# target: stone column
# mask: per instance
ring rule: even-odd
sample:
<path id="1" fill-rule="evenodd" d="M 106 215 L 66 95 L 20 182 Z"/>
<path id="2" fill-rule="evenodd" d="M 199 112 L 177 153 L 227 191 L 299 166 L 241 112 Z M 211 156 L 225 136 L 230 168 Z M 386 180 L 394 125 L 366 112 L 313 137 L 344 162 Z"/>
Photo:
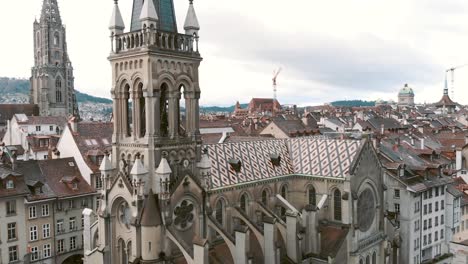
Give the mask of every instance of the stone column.
<path id="1" fill-rule="evenodd" d="M 194 104 L 193 108 L 195 109 L 193 115 L 194 118 L 193 121 L 194 122 L 193 127 L 195 135 L 199 135 L 200 134 L 199 127 L 200 129 L 199 120 L 199 114 L 200 110 L 199 106 L 200 92 L 196 92 L 195 95 L 195 99 L 193 103 Z"/>
<path id="2" fill-rule="evenodd" d="M 129 133 L 128 120 L 128 110 L 127 112 L 128 106 L 128 102 L 129 98 L 125 93 L 123 94 L 122 95 L 120 100 L 121 110 L 121 126 L 123 137 L 127 137 Z"/>
<path id="3" fill-rule="evenodd" d="M 174 93 L 170 93 L 169 98 L 168 116 L 169 130 L 169 135 L 171 138 L 175 138 L 178 134 L 179 121 L 178 118 L 179 115 L 177 111 L 178 111 L 178 103 L 179 93 L 177 92 L 172 92 Z"/>
<path id="4" fill-rule="evenodd" d="M 119 100 L 117 96 L 116 95 L 117 92 L 115 90 L 113 93 L 112 91 L 113 107 L 113 125 L 114 129 L 113 138 L 113 142 L 115 142 L 117 138 L 120 138 L 121 130 L 119 126 L 120 126 L 120 120 L 116 117 L 120 116 L 118 112 L 119 110 Z"/>
<path id="5" fill-rule="evenodd" d="M 209 262 L 208 257 L 209 259 L 209 245 L 208 240 L 204 239 L 195 238 L 193 242 L 194 248 L 194 263 L 201 264 L 208 264 Z"/>
<path id="6" fill-rule="evenodd" d="M 234 261 L 235 264 L 247 264 L 248 262 L 247 258 L 247 254 L 249 247 L 249 232 L 248 228 L 244 226 L 245 227 L 239 227 L 235 229 L 235 244 L 236 248 L 235 252 Z"/>
<path id="7" fill-rule="evenodd" d="M 295 212 L 288 210 L 286 214 L 286 229 L 287 227 L 286 234 L 286 243 L 287 255 L 290 259 L 296 263 L 300 262 L 301 261 L 299 245 L 298 232 L 298 216 L 297 212 Z"/>
<path id="8" fill-rule="evenodd" d="M 318 212 L 316 206 L 312 205 L 307 205 L 304 210 L 305 217 L 306 221 L 305 225 L 306 229 L 305 246 L 305 252 L 308 253 L 319 254 L 321 245 L 320 244 L 320 235 L 318 230 L 319 226 L 318 218 Z"/>
<path id="9" fill-rule="evenodd" d="M 264 250 L 265 248 L 264 257 L 264 263 L 267 264 L 279 264 L 279 262 L 276 262 L 277 260 L 275 242 L 276 240 L 277 242 L 275 228 L 276 219 L 269 217 L 265 217 L 263 218 L 264 224 Z"/>
<path id="10" fill-rule="evenodd" d="M 154 102 L 152 106 L 153 106 L 153 122 L 149 122 L 148 124 L 150 124 L 152 123 L 151 127 L 154 127 L 154 135 L 155 137 L 159 137 L 161 135 L 160 131 L 161 117 L 161 110 L 160 112 L 161 105 L 161 101 L 160 103 L 161 97 L 161 92 L 159 91 L 153 93 L 153 101 Z"/>
<path id="11" fill-rule="evenodd" d="M 133 92 L 132 105 L 132 113 L 133 134 L 133 138 L 135 139 L 139 137 L 140 133 L 140 105 L 138 93 L 139 92 L 135 91 Z"/>
<path id="12" fill-rule="evenodd" d="M 195 97 L 193 92 L 186 92 L 187 96 L 186 101 L 186 132 L 189 137 L 192 137 L 194 134 L 194 118 L 195 118 L 194 114 L 195 108 L 194 110 L 194 105 Z"/>
<path id="13" fill-rule="evenodd" d="M 84 229 L 83 234 L 84 252 L 85 254 L 93 249 L 93 245 L 92 244 L 94 239 L 93 238 L 91 230 L 91 226 L 93 223 L 93 211 L 87 208 L 83 210 Z"/>

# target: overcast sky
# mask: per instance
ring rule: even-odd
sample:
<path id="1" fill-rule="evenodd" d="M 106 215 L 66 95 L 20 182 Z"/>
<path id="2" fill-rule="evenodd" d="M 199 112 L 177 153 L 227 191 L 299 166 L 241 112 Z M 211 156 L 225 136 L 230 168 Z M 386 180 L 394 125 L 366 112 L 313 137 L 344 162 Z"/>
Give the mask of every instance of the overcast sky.
<path id="1" fill-rule="evenodd" d="M 272 97 L 271 77 L 274 69 L 281 66 L 283 71 L 278 78 L 278 98 L 281 103 L 309 105 L 344 99 L 397 99 L 397 92 L 407 82 L 415 90 L 417 102 L 432 102 L 441 98 L 446 68 L 468 63 L 468 0 L 329 0 L 325 1 L 309 0 L 195 0 L 194 4 L 201 25 L 200 51 L 204 59 L 200 70 L 203 105 L 233 105 L 236 100 L 247 102 L 253 97 Z M 110 67 L 107 59 L 110 49 L 108 25 L 113 5 L 113 0 L 58 0 L 62 19 L 66 25 L 69 56 L 75 68 L 75 89 L 101 97 L 110 97 L 111 77 Z M 2 34 L 0 45 L 0 76 L 29 78 L 33 59 L 33 21 L 40 16 L 42 0 L 0 1 L 0 26 Z M 468 103 L 468 67 L 456 71 L 455 100 L 464 103 Z M 179 27 L 181 31 L 188 5 L 188 0 L 174 0 Z M 128 31 L 132 0 L 120 0 L 119 3 Z"/>

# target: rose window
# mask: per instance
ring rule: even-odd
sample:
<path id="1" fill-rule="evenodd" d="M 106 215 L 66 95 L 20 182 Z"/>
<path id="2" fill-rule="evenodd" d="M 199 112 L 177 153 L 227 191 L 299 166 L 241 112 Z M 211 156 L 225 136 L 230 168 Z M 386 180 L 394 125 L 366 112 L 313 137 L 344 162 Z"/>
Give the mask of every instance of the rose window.
<path id="1" fill-rule="evenodd" d="M 184 200 L 175 208 L 174 213 L 174 225 L 180 229 L 184 230 L 188 228 L 193 224 L 194 216 L 194 205 L 190 202 L 188 200 Z"/>

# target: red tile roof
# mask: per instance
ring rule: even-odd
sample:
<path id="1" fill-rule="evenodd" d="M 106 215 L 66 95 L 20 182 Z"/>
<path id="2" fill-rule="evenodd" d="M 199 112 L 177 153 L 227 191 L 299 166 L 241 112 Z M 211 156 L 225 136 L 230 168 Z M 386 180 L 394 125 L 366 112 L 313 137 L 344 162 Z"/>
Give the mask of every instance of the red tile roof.
<path id="1" fill-rule="evenodd" d="M 77 125 L 77 132 L 73 132 L 73 136 L 76 143 L 84 160 L 91 170 L 95 173 L 99 173 L 99 164 L 91 159 L 92 156 L 96 156 L 103 155 L 107 151 L 111 151 L 112 145 L 113 123 L 107 122 L 79 122 Z M 72 130 L 70 126 L 70 132 Z"/>
<path id="2" fill-rule="evenodd" d="M 81 195 L 88 194 L 92 194 L 96 192 L 86 181 L 82 176 L 75 162 L 74 158 L 66 158 L 62 159 L 47 160 L 37 161 L 41 171 L 47 183 L 51 189 L 59 198 L 63 197 Z M 73 189 L 67 182 L 62 179 L 69 178 L 74 180 L 77 184 L 77 189 Z"/>

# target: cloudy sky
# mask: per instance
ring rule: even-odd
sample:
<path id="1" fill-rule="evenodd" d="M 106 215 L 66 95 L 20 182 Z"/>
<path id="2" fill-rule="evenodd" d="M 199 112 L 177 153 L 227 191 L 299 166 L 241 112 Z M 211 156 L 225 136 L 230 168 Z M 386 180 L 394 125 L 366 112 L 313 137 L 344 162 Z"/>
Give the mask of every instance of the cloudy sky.
<path id="1" fill-rule="evenodd" d="M 397 92 L 407 82 L 414 88 L 417 102 L 432 102 L 441 98 L 446 68 L 468 63 L 468 0 L 329 0 L 325 1 L 309 0 L 194 0 L 195 6 L 201 26 L 200 50 L 204 59 L 201 70 L 202 105 L 233 105 L 236 100 L 247 102 L 253 97 L 272 97 L 271 81 L 273 70 L 279 67 L 284 68 L 278 79 L 278 96 L 281 103 L 309 105 L 344 99 L 396 99 Z M 69 54 L 75 69 L 75 89 L 101 97 L 109 97 L 111 82 L 110 66 L 106 58 L 110 50 L 108 25 L 113 5 L 112 0 L 58 0 L 63 21 L 66 25 Z M 29 78 L 30 69 L 33 64 L 33 42 L 32 25 L 35 17 L 39 18 L 42 0 L 17 0 L 0 2 L 0 26 L 2 30 L 2 40 L 0 44 L 0 76 Z M 468 103 L 468 67 L 457 70 L 455 84 L 455 100 L 464 103 Z M 188 0 L 174 0 L 179 26 L 181 30 L 188 5 Z M 132 0 L 120 0 L 119 4 L 128 30 Z"/>

